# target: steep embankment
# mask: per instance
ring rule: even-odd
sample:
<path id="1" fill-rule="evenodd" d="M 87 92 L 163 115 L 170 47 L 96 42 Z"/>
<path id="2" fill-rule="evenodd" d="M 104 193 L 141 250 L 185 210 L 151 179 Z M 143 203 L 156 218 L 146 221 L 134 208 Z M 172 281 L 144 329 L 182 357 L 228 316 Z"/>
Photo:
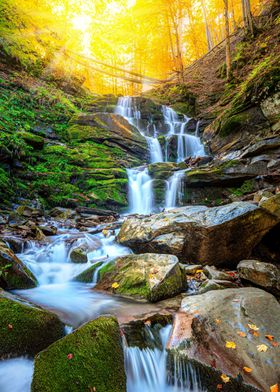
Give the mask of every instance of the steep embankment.
<path id="1" fill-rule="evenodd" d="M 4 0 L 0 6 L 0 26 L 2 38 L 0 42 L 1 59 L 0 64 L 0 197 L 3 202 L 8 204 L 21 198 L 38 201 L 47 207 L 56 205 L 71 206 L 86 204 L 92 206 L 120 207 L 126 205 L 126 166 L 141 164 L 146 154 L 146 143 L 136 130 L 127 123 L 113 115 L 95 116 L 95 112 L 112 112 L 117 100 L 114 96 L 97 96 L 82 88 L 83 79 L 70 77 L 66 71 L 52 68 L 56 53 L 61 43 L 58 37 L 48 31 L 38 32 L 31 19 L 20 12 L 10 0 Z M 90 112 L 88 116 L 82 114 Z"/>

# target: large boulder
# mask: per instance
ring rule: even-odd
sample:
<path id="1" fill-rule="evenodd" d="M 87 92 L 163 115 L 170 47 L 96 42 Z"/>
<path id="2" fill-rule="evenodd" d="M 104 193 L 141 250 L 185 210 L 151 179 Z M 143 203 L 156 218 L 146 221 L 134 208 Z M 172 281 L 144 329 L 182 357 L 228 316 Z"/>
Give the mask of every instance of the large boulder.
<path id="1" fill-rule="evenodd" d="M 138 255 L 130 255 L 118 258 L 113 262 L 108 264 L 99 271 L 101 279 L 95 288 L 117 293 L 116 294 L 133 297 L 147 300 L 151 302 L 156 302 L 160 300 L 174 296 L 183 290 L 183 280 L 179 262 L 176 256 L 170 255 L 148 254 Z"/>
<path id="2" fill-rule="evenodd" d="M 274 293 L 277 295 L 280 295 L 280 268 L 274 264 L 262 262 L 257 260 L 244 260 L 239 263 L 237 267 L 239 274 L 240 278 L 243 279 Z"/>
<path id="3" fill-rule="evenodd" d="M 64 333 L 64 326 L 56 315 L 43 309 L 36 307 L 29 303 L 13 295 L 0 290 L 0 359 L 12 356 L 15 357 L 25 355 L 34 355 L 62 337 Z"/>
<path id="4" fill-rule="evenodd" d="M 126 392 L 126 380 L 124 366 L 124 359 L 119 326 L 117 320 L 113 317 L 100 317 L 95 320 L 91 321 L 55 343 L 37 355 L 35 362 L 34 375 L 31 390 L 33 392 L 78 391 L 119 392 Z"/>
<path id="5" fill-rule="evenodd" d="M 269 391 L 271 386 L 277 384 L 280 378 L 279 357 L 279 348 L 278 343 L 280 336 L 280 326 L 279 321 L 280 305 L 272 295 L 262 290 L 255 288 L 242 288 L 238 289 L 228 289 L 220 291 L 211 291 L 205 294 L 183 298 L 180 311 L 176 315 L 172 333 L 168 345 L 169 350 L 178 358 L 192 362 L 201 372 L 202 380 L 206 385 L 208 391 L 216 391 L 216 384 L 222 384 L 221 373 L 230 376 L 229 384 L 225 386 L 225 390 L 235 391 L 239 390 L 248 391 L 246 385 L 252 386 L 262 391 Z M 233 389 L 226 389 L 228 385 Z"/>
<path id="6" fill-rule="evenodd" d="M 34 276 L 23 263 L 14 253 L 11 249 L 7 247 L 4 243 L 0 241 L 0 287 L 10 290 L 11 289 L 22 289 L 31 288 L 35 287 L 37 282 Z"/>
<path id="7" fill-rule="evenodd" d="M 249 256 L 253 248 L 271 228 L 277 224 L 279 218 L 271 213 L 248 202 L 236 202 L 224 206 L 209 208 L 202 206 L 191 206 L 178 208 L 143 218 L 129 218 L 123 224 L 118 236 L 118 241 L 122 244 L 129 247 L 138 253 L 144 252 L 165 253 L 176 255 L 183 263 L 199 263 L 203 265 L 236 264 L 242 259 Z"/>

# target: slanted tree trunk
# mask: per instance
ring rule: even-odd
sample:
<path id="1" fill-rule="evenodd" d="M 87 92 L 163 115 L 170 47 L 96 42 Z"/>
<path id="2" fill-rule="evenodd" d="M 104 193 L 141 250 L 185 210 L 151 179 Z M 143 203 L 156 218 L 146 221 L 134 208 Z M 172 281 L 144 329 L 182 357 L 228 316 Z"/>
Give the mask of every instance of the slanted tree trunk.
<path id="1" fill-rule="evenodd" d="M 255 35 L 256 29 L 256 28 L 251 10 L 251 7 L 250 0 L 242 0 L 242 7 L 243 19 L 245 30 L 251 34 L 253 36 Z"/>
<path id="2" fill-rule="evenodd" d="M 230 29 L 229 24 L 228 5 L 228 0 L 223 0 L 224 2 L 224 17 L 225 21 L 226 41 L 226 69 L 227 81 L 231 81 L 230 80 L 232 76 L 231 58 L 230 41 Z"/>

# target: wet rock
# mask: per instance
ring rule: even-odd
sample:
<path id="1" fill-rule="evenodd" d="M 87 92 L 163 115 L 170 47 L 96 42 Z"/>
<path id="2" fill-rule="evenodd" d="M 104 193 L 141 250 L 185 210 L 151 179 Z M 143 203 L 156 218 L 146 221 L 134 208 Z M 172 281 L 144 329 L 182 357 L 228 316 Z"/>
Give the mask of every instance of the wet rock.
<path id="1" fill-rule="evenodd" d="M 280 294 L 280 268 L 274 264 L 262 262 L 257 260 L 244 260 L 239 263 L 237 267 L 239 274 L 241 278 L 263 288 L 264 289 L 273 293 L 279 296 Z"/>
<path id="2" fill-rule="evenodd" d="M 268 98 L 261 102 L 261 109 L 267 119 L 273 124 L 279 122 L 280 99 L 280 93 L 278 92 L 273 95 L 268 97 Z"/>
<path id="3" fill-rule="evenodd" d="M 37 282 L 34 276 L 17 256 L 13 252 L 13 251 L 6 246 L 6 244 L 0 241 L 0 287 L 10 290 L 13 289 L 22 289 L 31 288 L 35 287 Z"/>
<path id="4" fill-rule="evenodd" d="M 176 315 L 173 330 L 168 346 L 171 351 L 176 354 L 177 358 L 191 360 L 193 364 L 199 367 L 204 381 L 209 384 L 210 391 L 214 390 L 213 385 L 221 384 L 221 373 L 230 376 L 230 385 L 235 385 L 232 391 L 239 390 L 246 391 L 246 385 L 250 385 L 262 391 L 267 391 L 273 385 L 279 382 L 280 377 L 279 360 L 279 347 L 275 347 L 264 335 L 274 335 L 273 341 L 279 341 L 280 335 L 280 328 L 279 319 L 280 305 L 272 295 L 262 290 L 252 287 L 211 291 L 205 294 L 187 297 L 183 299 L 180 311 Z M 258 346 L 265 344 L 267 352 L 258 351 Z M 226 348 L 226 342 L 234 342 L 233 348 Z M 246 373 L 244 367 L 252 368 L 252 372 Z M 257 329 L 257 333 L 252 329 L 251 325 Z"/>
<path id="5" fill-rule="evenodd" d="M 76 208 L 76 212 L 80 214 L 93 215 L 101 216 L 105 216 L 109 217 L 113 216 L 117 218 L 119 217 L 119 214 L 111 210 L 106 210 L 97 208 L 87 207 L 78 207 L 80 208 Z"/>
<path id="6" fill-rule="evenodd" d="M 43 211 L 39 209 L 27 206 L 28 205 L 21 205 L 16 209 L 16 213 L 21 216 L 28 218 L 34 217 L 38 217 L 43 215 Z"/>
<path id="7" fill-rule="evenodd" d="M 277 194 L 271 197 L 260 202 L 260 207 L 268 211 L 275 216 L 280 219 L 280 193 Z"/>
<path id="8" fill-rule="evenodd" d="M 242 155 L 242 158 L 246 158 L 262 154 L 270 150 L 274 150 L 280 148 L 280 137 L 276 137 L 274 138 L 270 138 L 264 139 L 254 144 L 246 149 Z"/>
<path id="9" fill-rule="evenodd" d="M 39 226 L 39 228 L 45 236 L 52 236 L 57 234 L 57 227 L 56 227 L 52 225 L 46 225 L 44 226 Z"/>
<path id="10" fill-rule="evenodd" d="M 74 263 L 86 263 L 88 260 L 88 253 L 92 252 L 100 248 L 102 244 L 101 243 L 97 238 L 91 238 L 91 239 L 87 241 L 88 240 L 79 239 L 77 242 L 77 246 L 74 245 L 69 254 L 69 256 L 70 260 Z"/>
<path id="11" fill-rule="evenodd" d="M 69 219 L 75 217 L 75 211 L 73 211 L 73 210 L 60 207 L 55 207 L 49 212 L 49 216 L 54 217 L 54 218 L 64 220 Z"/>
<path id="12" fill-rule="evenodd" d="M 100 317 L 95 320 L 89 322 L 50 346 L 36 356 L 35 361 L 34 373 L 31 390 L 32 392 L 76 391 L 84 391 L 113 392 L 126 392 L 126 379 L 124 367 L 124 358 L 118 322 L 114 317 Z"/>
<path id="13" fill-rule="evenodd" d="M 183 282 L 182 275 L 178 260 L 176 256 L 169 255 L 147 254 L 141 255 L 130 255 L 118 258 L 114 262 L 108 263 L 105 267 L 100 269 L 100 280 L 96 288 L 112 292 L 120 295 L 138 298 L 147 300 L 151 302 L 156 302 L 174 296 L 183 290 Z"/>
<path id="14" fill-rule="evenodd" d="M 236 202 L 224 206 L 209 208 L 202 206 L 184 207 L 178 208 L 143 218 L 129 218 L 124 222 L 118 235 L 118 242 L 129 247 L 137 253 L 149 252 L 158 253 L 168 253 L 178 256 L 182 263 L 198 263 L 204 265 L 235 265 L 242 259 L 250 255 L 255 244 L 259 242 L 268 231 L 278 223 L 278 218 L 262 208 L 247 202 Z"/>
<path id="15" fill-rule="evenodd" d="M 202 266 L 202 265 L 198 264 L 200 265 L 192 265 L 180 264 L 181 269 L 188 275 L 193 275 L 198 271 L 196 270 L 201 270 Z"/>
<path id="16" fill-rule="evenodd" d="M 208 279 L 200 285 L 198 292 L 198 294 L 202 294 L 213 290 L 221 290 L 231 288 L 238 288 L 238 286 L 237 284 L 233 282 L 228 280 Z"/>
<path id="17" fill-rule="evenodd" d="M 203 269 L 203 270 L 205 274 L 209 279 L 220 280 L 224 280 L 233 281 L 237 279 L 238 277 L 235 272 L 231 272 L 227 273 L 219 270 L 213 266 L 205 266 Z"/>
<path id="18" fill-rule="evenodd" d="M 0 290 L 0 339 L 1 343 L 0 348 L 0 358 L 15 357 L 26 355 L 34 355 L 47 347 L 52 343 L 62 337 L 64 333 L 64 326 L 56 315 L 48 311 L 35 306 L 15 296 Z"/>
<path id="19" fill-rule="evenodd" d="M 20 238 L 14 237 L 3 237 L 3 241 L 8 244 L 12 251 L 16 253 L 21 253 L 23 249 L 24 245 L 24 241 Z"/>

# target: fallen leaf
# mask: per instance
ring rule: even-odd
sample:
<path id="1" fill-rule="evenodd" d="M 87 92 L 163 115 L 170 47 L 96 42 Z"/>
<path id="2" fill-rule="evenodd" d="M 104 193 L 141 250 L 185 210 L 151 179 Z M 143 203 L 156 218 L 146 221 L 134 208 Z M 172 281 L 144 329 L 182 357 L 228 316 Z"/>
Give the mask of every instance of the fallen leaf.
<path id="1" fill-rule="evenodd" d="M 73 357 L 73 354 L 71 353 L 70 352 L 67 356 L 67 357 L 70 361 Z"/>
<path id="2" fill-rule="evenodd" d="M 220 324 L 221 322 L 221 320 L 220 319 L 216 319 L 215 322 L 216 324 Z"/>
<path id="3" fill-rule="evenodd" d="M 227 341 L 225 346 L 227 347 L 225 348 L 235 349 L 236 348 L 236 344 L 234 343 L 235 342 Z"/>
<path id="4" fill-rule="evenodd" d="M 8 324 L 8 329 L 11 330 L 13 329 L 13 325 L 12 324 Z"/>
<path id="5" fill-rule="evenodd" d="M 119 286 L 120 285 L 116 282 L 114 282 L 111 287 L 114 289 L 117 289 Z"/>
<path id="6" fill-rule="evenodd" d="M 279 345 L 279 343 L 275 341 L 270 343 L 274 346 L 272 347 L 278 347 Z"/>
<path id="7" fill-rule="evenodd" d="M 252 368 L 246 367 L 247 366 L 243 367 L 243 370 L 247 373 L 251 373 L 252 372 Z"/>
<path id="8" fill-rule="evenodd" d="M 274 337 L 273 335 L 265 335 L 265 336 L 268 340 L 273 341 Z"/>
<path id="9" fill-rule="evenodd" d="M 204 271 L 202 269 L 198 269 L 197 271 L 196 269 L 196 273 L 202 273 Z"/>
<path id="10" fill-rule="evenodd" d="M 268 348 L 269 347 L 264 344 L 259 345 L 257 346 L 257 350 L 260 352 L 266 352 Z"/>
<path id="11" fill-rule="evenodd" d="M 260 329 L 255 325 L 253 324 L 248 324 L 248 328 L 249 326 L 250 330 L 257 331 Z"/>
<path id="12" fill-rule="evenodd" d="M 223 389 L 223 385 L 221 384 L 217 384 L 217 389 L 219 390 Z"/>
<path id="13" fill-rule="evenodd" d="M 221 378 L 224 383 L 228 383 L 230 380 L 230 379 L 226 374 L 222 374 L 221 377 Z"/>
<path id="14" fill-rule="evenodd" d="M 279 389 L 278 384 L 276 384 L 270 387 L 270 392 L 279 392 Z"/>
<path id="15" fill-rule="evenodd" d="M 246 337 L 246 333 L 241 331 L 238 331 L 237 334 L 242 337 Z"/>
<path id="16" fill-rule="evenodd" d="M 145 323 L 144 324 L 148 326 L 151 326 L 151 320 L 147 320 L 143 322 Z"/>

